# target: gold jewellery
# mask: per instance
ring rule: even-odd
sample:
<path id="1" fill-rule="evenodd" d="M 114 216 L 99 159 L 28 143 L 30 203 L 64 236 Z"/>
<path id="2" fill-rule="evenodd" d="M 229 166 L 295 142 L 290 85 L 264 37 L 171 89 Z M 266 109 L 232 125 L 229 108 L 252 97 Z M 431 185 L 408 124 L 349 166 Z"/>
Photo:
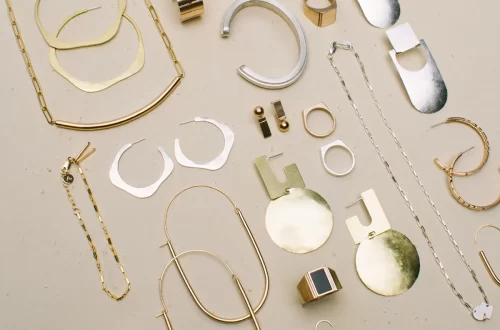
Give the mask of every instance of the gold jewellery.
<path id="1" fill-rule="evenodd" d="M 474 205 L 466 201 L 460 196 L 455 187 L 453 180 L 453 174 L 455 165 L 462 155 L 471 150 L 471 149 L 466 151 L 459 154 L 453 161 L 450 167 L 450 171 L 448 173 L 448 186 L 455 200 L 463 206 L 471 210 L 476 211 L 483 211 L 488 210 L 500 204 L 500 196 L 493 202 L 491 204 L 483 206 Z"/>
<path id="2" fill-rule="evenodd" d="M 127 5 L 127 0 L 118 0 L 118 12 L 113 23 L 107 31 L 103 34 L 91 40 L 82 42 L 67 42 L 59 39 L 58 33 L 54 36 L 44 28 L 41 22 L 39 15 L 40 0 L 37 0 L 35 4 L 35 19 L 41 33 L 47 43 L 51 47 L 58 49 L 71 49 L 92 46 L 103 44 L 109 41 L 115 37 L 118 32 L 121 22 L 122 16 L 125 12 Z M 10 0 L 6 0 L 9 11 L 11 11 Z"/>
<path id="3" fill-rule="evenodd" d="M 142 35 L 135 21 L 131 17 L 126 14 L 122 16 L 130 22 L 136 31 L 139 45 L 136 57 L 131 66 L 124 72 L 120 75 L 116 77 L 106 81 L 96 83 L 94 82 L 83 81 L 72 76 L 60 65 L 56 52 L 56 48 L 50 47 L 49 58 L 50 63 L 54 70 L 66 79 L 76 87 L 83 91 L 91 93 L 94 92 L 98 92 L 108 88 L 132 76 L 140 71 L 144 67 L 145 59 L 145 53 Z M 56 36 L 58 36 L 64 28 L 70 21 L 79 16 L 88 12 L 89 9 L 85 10 L 82 10 L 75 13 L 65 20 L 58 30 Z"/>
<path id="4" fill-rule="evenodd" d="M 173 330 L 172 324 L 168 316 L 166 304 L 163 293 L 163 285 L 164 279 L 166 272 L 170 265 L 174 262 L 178 265 L 178 259 L 183 256 L 187 254 L 198 253 L 202 253 L 210 255 L 214 257 L 220 261 L 226 268 L 231 274 L 231 276 L 240 292 L 254 324 L 255 330 L 259 330 L 261 329 L 249 299 L 243 287 L 239 278 L 232 270 L 229 266 L 222 258 L 215 254 L 211 252 L 204 250 L 191 250 L 182 253 L 174 257 L 165 267 L 163 271 L 159 280 L 160 300 L 163 307 L 163 311 L 157 317 L 163 316 L 165 322 L 168 330 Z"/>
<path id="5" fill-rule="evenodd" d="M 462 177 L 469 176 L 477 172 L 484 167 L 489 157 L 489 142 L 487 137 L 483 130 L 476 124 L 469 120 L 461 117 L 449 117 L 445 122 L 436 124 L 432 126 L 432 128 L 443 124 L 453 123 L 457 123 L 466 125 L 473 129 L 480 137 L 483 143 L 484 152 L 482 161 L 475 169 L 465 172 L 458 172 L 451 170 L 451 168 L 445 166 L 440 162 L 438 158 L 434 158 L 434 162 L 439 168 L 447 173 L 450 173 L 454 176 L 458 176 Z"/>
<path id="6" fill-rule="evenodd" d="M 331 3 L 329 6 L 322 8 L 318 8 L 308 5 L 309 0 L 304 0 L 304 12 L 307 18 L 313 23 L 319 27 L 324 27 L 335 23 L 337 14 L 337 0 L 327 0 Z"/>
<path id="7" fill-rule="evenodd" d="M 152 111 L 162 103 L 176 88 L 180 84 L 181 80 L 185 75 L 184 70 L 173 49 L 170 41 L 160 21 L 155 9 L 150 0 L 144 0 L 146 5 L 168 51 L 173 62 L 177 74 L 163 92 L 161 93 L 149 103 L 137 110 L 129 114 L 122 117 L 102 122 L 87 123 L 73 122 L 61 120 L 55 120 L 46 102 L 45 97 L 29 56 L 18 26 L 11 2 L 11 0 L 5 0 L 11 25 L 22 56 L 24 60 L 27 70 L 37 95 L 40 107 L 48 123 L 57 127 L 66 129 L 86 131 L 91 131 L 108 129 L 127 124 L 147 114 Z M 123 13 L 120 13 L 120 20 Z"/>
<path id="8" fill-rule="evenodd" d="M 323 138 L 327 137 L 333 133 L 336 127 L 336 119 L 331 110 L 322 102 L 317 104 L 303 110 L 303 118 L 304 126 L 307 132 L 312 136 L 318 138 Z M 307 121 L 308 115 L 314 111 L 322 111 L 329 115 L 332 120 L 332 126 L 330 130 L 326 133 L 323 134 L 315 133 L 309 128 Z"/>
<path id="9" fill-rule="evenodd" d="M 480 251 L 479 254 L 482 261 L 491 277 L 496 284 L 500 286 L 500 278 L 494 271 L 489 261 L 484 252 L 485 251 Z M 496 226 L 489 224 L 488 225 L 484 225 L 479 228 L 475 234 L 474 241 L 477 245 L 477 236 L 480 231 L 485 228 L 490 227 L 500 231 L 500 228 Z"/>
<path id="10" fill-rule="evenodd" d="M 334 270 L 326 267 L 323 267 L 309 272 L 304 276 L 302 278 L 297 286 L 297 288 L 302 304 L 305 304 L 314 301 L 341 290 L 342 286 Z"/>
<path id="11" fill-rule="evenodd" d="M 191 19 L 202 16 L 204 13 L 204 4 L 203 0 L 176 0 L 180 11 L 181 22 L 184 22 Z"/>
<path id="12" fill-rule="evenodd" d="M 82 162 L 95 152 L 94 148 L 88 151 L 90 144 L 88 142 L 76 158 L 69 157 L 61 169 L 61 174 L 63 185 L 67 193 L 69 201 L 73 210 L 73 214 L 77 217 L 90 246 L 92 250 L 100 278 L 102 290 L 111 298 L 117 301 L 124 299 L 130 291 L 131 285 L 129 280 L 121 263 L 117 252 L 113 244 L 106 226 L 100 213 L 99 208 L 95 200 L 87 179 L 80 165 Z M 70 186 L 74 181 L 74 177 L 70 172 L 72 165 L 76 166 L 80 176 L 83 182 L 103 231 L 110 250 L 112 252 L 117 265 L 121 272 L 126 284 L 126 290 L 120 295 L 115 295 L 108 289 L 105 283 L 101 263 L 96 248 L 88 231 L 79 209 L 76 204 L 74 197 L 71 192 Z"/>
<path id="13" fill-rule="evenodd" d="M 241 210 L 226 193 L 219 189 L 208 185 L 197 185 L 186 188 L 175 195 L 170 202 L 165 213 L 164 225 L 164 229 L 167 241 L 163 246 L 167 246 L 179 272 L 185 284 L 193 299 L 200 309 L 208 316 L 217 321 L 225 323 L 237 323 L 246 320 L 250 318 L 255 319 L 253 314 L 258 312 L 262 307 L 268 296 L 269 290 L 269 274 L 260 250 L 252 233 L 243 215 Z M 175 251 L 169 234 L 167 228 L 168 213 L 174 201 L 184 192 L 195 188 L 207 188 L 220 193 L 232 204 L 235 213 L 237 214 L 257 256 L 265 279 L 265 288 L 261 299 L 257 306 L 248 314 L 244 316 L 236 318 L 223 318 L 209 311 L 202 303 L 196 294 L 180 263 L 177 259 L 181 254 L 178 255 Z"/>

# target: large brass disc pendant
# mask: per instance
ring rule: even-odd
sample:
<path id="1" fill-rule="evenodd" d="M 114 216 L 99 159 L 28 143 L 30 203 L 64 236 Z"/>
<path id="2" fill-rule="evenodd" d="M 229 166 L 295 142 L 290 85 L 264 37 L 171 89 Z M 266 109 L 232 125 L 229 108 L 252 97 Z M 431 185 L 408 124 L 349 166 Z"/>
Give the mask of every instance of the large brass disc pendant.
<path id="1" fill-rule="evenodd" d="M 271 202 L 268 207 L 266 217 L 266 224 L 267 230 L 273 241 L 281 248 L 289 252 L 300 254 L 308 253 L 317 249 L 325 243 L 331 234 L 333 227 L 333 215 L 329 206 L 322 196 L 311 190 L 303 188 L 291 188 L 287 194 Z"/>
<path id="2" fill-rule="evenodd" d="M 391 229 L 370 239 L 365 239 L 359 246 L 356 257 L 356 266 L 358 274 L 363 283 L 371 290 L 376 293 L 385 296 L 393 296 L 401 294 L 405 292 L 412 287 L 418 277 L 420 269 L 420 262 L 418 253 L 414 245 L 406 236 L 401 233 Z"/>

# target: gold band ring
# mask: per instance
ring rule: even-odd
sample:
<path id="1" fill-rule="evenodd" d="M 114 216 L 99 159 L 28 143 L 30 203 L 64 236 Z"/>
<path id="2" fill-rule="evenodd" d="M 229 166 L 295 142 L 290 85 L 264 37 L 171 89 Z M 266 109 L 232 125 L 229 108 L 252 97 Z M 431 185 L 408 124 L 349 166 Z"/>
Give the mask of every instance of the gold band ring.
<path id="1" fill-rule="evenodd" d="M 323 138 L 327 137 L 333 133 L 336 127 L 336 119 L 332 112 L 329 109 L 325 104 L 321 102 L 313 106 L 303 110 L 303 116 L 304 126 L 307 132 L 311 135 L 318 138 Z M 307 123 L 307 119 L 308 115 L 313 111 L 323 111 L 327 113 L 330 117 L 332 120 L 333 124 L 331 129 L 325 134 L 317 134 L 313 132 L 312 132 Z"/>
<path id="2" fill-rule="evenodd" d="M 323 8 L 318 8 L 308 5 L 308 0 L 304 0 L 304 12 L 307 18 L 316 25 L 320 27 L 324 27 L 336 23 L 337 8 L 337 4 L 336 0 L 329 0 L 331 5 Z"/>

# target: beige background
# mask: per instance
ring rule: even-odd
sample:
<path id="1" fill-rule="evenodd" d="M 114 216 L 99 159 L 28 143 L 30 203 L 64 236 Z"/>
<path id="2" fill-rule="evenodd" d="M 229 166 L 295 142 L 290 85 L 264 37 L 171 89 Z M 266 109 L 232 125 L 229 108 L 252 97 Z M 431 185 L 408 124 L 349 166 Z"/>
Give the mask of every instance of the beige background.
<path id="1" fill-rule="evenodd" d="M 181 25 L 175 2 L 153 1 L 187 74 L 176 92 L 154 112 L 136 122 L 107 131 L 88 133 L 60 130 L 45 123 L 9 25 L 4 4 L 0 5 L 2 57 L 0 81 L 3 153 L 1 177 L 0 284 L 0 330 L 39 329 L 165 329 L 163 321 L 153 317 L 161 311 L 156 280 L 171 256 L 159 246 L 166 241 L 162 230 L 164 210 L 174 193 L 192 184 L 212 184 L 226 191 L 243 211 L 262 250 L 271 275 L 271 295 L 258 316 L 263 329 L 312 329 L 319 319 L 330 319 L 338 329 L 499 329 L 499 315 L 487 323 L 475 322 L 449 289 L 410 214 L 374 152 L 325 57 L 331 40 L 352 40 L 365 63 L 379 100 L 408 154 L 483 285 L 493 305 L 500 302 L 500 289 L 491 281 L 476 253 L 484 248 L 500 273 L 499 235 L 492 230 L 483 232 L 479 246 L 473 245 L 473 233 L 481 224 L 498 223 L 499 208 L 477 214 L 456 204 L 445 186 L 445 175 L 431 163 L 436 156 L 449 163 L 455 154 L 473 145 L 477 147 L 460 162 L 460 170 L 474 167 L 483 155 L 479 139 L 472 130 L 460 125 L 446 125 L 432 130 L 428 127 L 451 116 L 464 116 L 478 123 L 490 137 L 492 156 L 483 171 L 471 178 L 456 180 L 462 196 L 475 203 L 487 203 L 498 195 L 499 126 L 497 78 L 500 73 L 497 4 L 489 0 L 478 5 L 465 1 L 402 1 L 402 13 L 399 23 L 410 22 L 419 37 L 427 41 L 449 88 L 449 100 L 443 111 L 433 115 L 422 115 L 413 109 L 388 55 L 389 45 L 384 32 L 367 24 L 355 0 L 339 1 L 338 23 L 320 30 L 303 16 L 301 0 L 282 1 L 303 25 L 309 40 L 309 63 L 304 75 L 296 84 L 282 91 L 268 91 L 252 86 L 237 76 L 235 69 L 244 62 L 262 73 L 280 75 L 295 65 L 297 51 L 293 34 L 279 17 L 264 9 L 251 8 L 239 13 L 232 25 L 233 34 L 227 41 L 219 37 L 219 23 L 231 0 L 207 1 L 204 18 Z M 129 0 L 127 13 L 138 22 L 145 39 L 146 66 L 138 75 L 102 93 L 85 95 L 53 71 L 48 62 L 48 49 L 33 19 L 34 0 L 17 0 L 14 6 L 25 41 L 55 118 L 89 121 L 110 119 L 130 112 L 147 103 L 165 87 L 175 72 L 143 1 Z M 324 195 L 333 210 L 335 221 L 333 235 L 321 249 L 308 255 L 292 255 L 275 246 L 267 235 L 264 218 L 269 199 L 252 162 L 257 156 L 285 152 L 285 156 L 273 161 L 278 173 L 285 164 L 297 163 L 308 187 Z M 353 262 L 356 249 L 343 221 L 352 215 L 364 215 L 362 205 L 343 208 L 368 188 L 374 188 L 394 228 L 406 234 L 419 249 L 422 266 L 420 277 L 412 289 L 400 297 L 383 298 L 366 289 L 357 277 Z M 202 248 L 221 254 L 240 276 L 254 304 L 258 301 L 264 284 L 257 261 L 229 204 L 213 192 L 199 190 L 186 193 L 173 206 L 169 226 L 177 251 Z M 102 291 L 90 250 L 68 203 L 58 172 L 66 156 L 75 155 L 88 140 L 98 151 L 83 165 L 115 244 L 132 283 L 132 293 L 122 302 L 111 301 Z M 473 306 L 480 302 L 479 292 L 418 188 L 376 112 L 353 57 L 344 51 L 335 57 L 370 128 L 417 211 L 457 288 Z M 215 172 L 177 167 L 155 196 L 141 201 L 111 185 L 107 172 L 120 146 L 144 137 L 148 139 L 124 154 L 121 164 L 123 178 L 132 185 L 146 185 L 156 180 L 164 167 L 155 146 L 163 145 L 172 157 L 174 137 L 179 137 L 186 154 L 196 161 L 207 161 L 220 151 L 224 143 L 217 129 L 207 124 L 178 125 L 196 116 L 206 116 L 230 125 L 236 134 L 236 144 L 225 167 Z M 115 40 L 101 47 L 60 53 L 62 65 L 81 79 L 101 80 L 123 71 L 136 55 L 136 37 L 131 25 L 125 22 Z M 221 266 L 208 257 L 191 256 L 183 261 L 197 291 L 209 309 L 225 316 L 241 316 L 245 309 L 233 284 Z M 81 40 L 102 33 L 116 13 L 116 1 L 42 1 L 41 16 L 47 29 L 54 31 L 66 16 L 80 8 L 102 5 L 102 9 L 76 19 L 62 35 L 68 40 Z M 228 326 L 211 321 L 195 307 L 174 269 L 168 273 L 166 296 L 175 329 L 252 329 L 250 322 Z M 337 271 L 344 289 L 329 299 L 301 308 L 294 286 L 308 270 L 327 265 Z M 107 284 L 121 292 L 123 286 L 79 178 L 73 191 L 102 257 Z M 320 162 L 319 147 L 340 138 L 356 153 L 357 165 L 352 174 L 341 179 L 327 175 Z M 301 109 L 323 100 L 334 111 L 338 121 L 336 132 L 328 139 L 314 139 L 302 129 Z M 287 134 L 278 132 L 269 101 L 281 98 L 292 126 Z M 252 113 L 253 106 L 264 105 L 274 137 L 264 141 Z M 329 154 L 328 162 L 337 168 L 348 165 L 348 156 L 336 151 Z M 319 130 L 329 124 L 320 115 L 313 115 L 311 124 Z"/>

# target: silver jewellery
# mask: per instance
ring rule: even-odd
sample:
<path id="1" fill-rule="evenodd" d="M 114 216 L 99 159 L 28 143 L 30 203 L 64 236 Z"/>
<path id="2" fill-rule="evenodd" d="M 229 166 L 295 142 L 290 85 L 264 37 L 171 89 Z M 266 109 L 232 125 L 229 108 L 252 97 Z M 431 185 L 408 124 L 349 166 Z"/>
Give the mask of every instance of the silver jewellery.
<path id="1" fill-rule="evenodd" d="M 365 17 L 370 24 L 378 28 L 387 28 L 395 24 L 399 18 L 401 10 L 400 7 L 399 0 L 357 0 L 362 10 Z"/>
<path id="2" fill-rule="evenodd" d="M 419 41 L 409 23 L 405 23 L 391 29 L 386 32 L 389 39 L 394 48 L 389 53 L 399 73 L 413 106 L 420 112 L 428 114 L 434 113 L 442 109 L 445 105 L 447 101 L 448 91 L 437 65 L 428 47 L 423 39 Z M 408 71 L 399 64 L 396 55 L 405 52 L 418 46 L 422 46 L 427 54 L 427 62 L 421 70 L 415 71 Z"/>
<path id="3" fill-rule="evenodd" d="M 397 138 L 392 128 L 389 124 L 378 102 L 371 84 L 367 76 L 364 65 L 359 56 L 350 43 L 339 43 L 335 42 L 331 44 L 328 58 L 333 68 L 337 75 L 353 109 L 364 129 L 388 173 L 404 200 L 422 233 L 432 253 L 434 258 L 453 293 L 472 315 L 477 320 L 484 320 L 488 319 L 487 315 L 478 311 L 484 310 L 483 306 L 489 305 L 488 299 L 483 288 L 480 283 L 475 272 L 469 264 L 447 225 L 431 198 L 410 161 L 400 142 Z M 434 246 L 429 237 L 426 230 L 422 224 L 406 194 L 403 190 L 396 178 L 389 164 L 384 157 L 371 132 L 365 122 L 359 110 L 354 102 L 350 92 L 338 68 L 333 60 L 333 56 L 338 49 L 350 51 L 357 60 L 365 81 L 377 110 L 394 141 L 423 193 L 449 238 L 470 274 L 483 298 L 484 302 L 474 309 L 463 297 L 458 291 L 455 285 L 451 280 L 435 250 Z"/>
<path id="4" fill-rule="evenodd" d="M 355 166 L 355 157 L 353 151 L 341 140 L 337 140 L 333 142 L 324 146 L 320 148 L 323 165 L 327 172 L 334 176 L 340 177 L 345 176 L 352 172 Z M 329 150 L 333 148 L 339 148 L 343 149 L 349 153 L 352 161 L 352 164 L 350 168 L 344 172 L 340 173 L 338 173 L 334 171 L 329 168 L 326 162 L 326 155 L 328 151 Z"/>
<path id="5" fill-rule="evenodd" d="M 269 77 L 261 75 L 245 65 L 240 66 L 237 71 L 240 76 L 249 82 L 259 87 L 267 89 L 281 89 L 289 86 L 296 82 L 303 73 L 305 69 L 307 60 L 307 39 L 302 27 L 297 19 L 282 5 L 276 1 L 272 0 L 237 0 L 230 6 L 226 12 L 222 22 L 221 32 L 221 36 L 225 38 L 229 37 L 230 33 L 230 24 L 235 15 L 242 9 L 253 6 L 259 6 L 270 10 L 279 15 L 282 19 L 286 21 L 295 34 L 300 51 L 298 62 L 291 72 L 280 77 Z"/>
<path id="6" fill-rule="evenodd" d="M 322 323 L 326 323 L 327 324 L 332 328 L 333 328 L 333 324 L 330 321 L 326 320 L 322 320 L 318 322 L 315 327 L 315 330 L 318 330 L 318 328 Z"/>
<path id="7" fill-rule="evenodd" d="M 184 155 L 180 146 L 180 143 L 178 138 L 175 139 L 175 148 L 174 150 L 176 159 L 179 164 L 186 167 L 195 168 L 205 169 L 214 171 L 219 169 L 224 166 L 229 156 L 231 150 L 234 144 L 235 138 L 233 131 L 227 126 L 214 120 L 208 118 L 202 117 L 195 117 L 194 120 L 182 123 L 181 125 L 194 122 L 206 122 L 211 124 L 217 127 L 222 133 L 224 137 L 225 145 L 223 151 L 216 158 L 209 162 L 202 164 L 195 163 Z"/>
<path id="8" fill-rule="evenodd" d="M 157 148 L 163 158 L 164 164 L 164 169 L 162 174 L 160 178 L 154 183 L 146 187 L 141 188 L 132 186 L 126 183 L 122 178 L 119 172 L 119 162 L 121 157 L 129 148 L 138 143 L 144 141 L 144 139 L 131 143 L 129 143 L 124 146 L 118 151 L 112 164 L 109 172 L 109 176 L 112 183 L 117 187 L 138 198 L 147 198 L 153 195 L 158 190 L 160 186 L 169 176 L 172 172 L 174 167 L 174 163 L 161 146 Z"/>

